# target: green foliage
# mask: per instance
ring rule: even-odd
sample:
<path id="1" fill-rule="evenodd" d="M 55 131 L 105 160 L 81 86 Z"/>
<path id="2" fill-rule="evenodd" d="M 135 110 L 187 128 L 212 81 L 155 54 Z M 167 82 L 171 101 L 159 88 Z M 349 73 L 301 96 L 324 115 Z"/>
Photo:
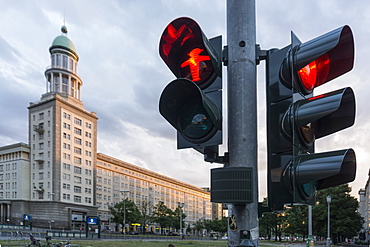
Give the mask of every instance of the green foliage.
<path id="1" fill-rule="evenodd" d="M 141 203 L 138 209 L 140 213 L 139 221 L 143 227 L 143 233 L 145 236 L 146 230 L 146 225 L 152 221 L 151 206 L 149 202 L 147 201 L 141 201 Z"/>
<path id="2" fill-rule="evenodd" d="M 209 220 L 203 219 L 199 219 L 195 224 L 195 230 L 198 232 L 204 229 L 205 229 L 209 232 L 213 231 L 221 233 L 223 235 L 226 231 L 227 233 L 228 223 L 226 216 L 221 219 Z"/>
<path id="3" fill-rule="evenodd" d="M 305 237 L 306 236 L 308 235 L 308 206 L 306 205 L 298 205 L 292 207 L 287 210 L 286 211 L 286 216 L 287 226 L 284 232 L 293 235 L 297 234 Z"/>
<path id="4" fill-rule="evenodd" d="M 260 235 L 263 236 L 267 236 L 270 241 L 271 239 L 272 233 L 276 232 L 275 231 L 276 225 L 276 214 L 274 213 L 264 213 L 260 219 L 259 220 Z"/>
<path id="5" fill-rule="evenodd" d="M 179 207 L 174 210 L 174 211 L 167 207 L 164 203 L 165 202 L 159 202 L 154 208 L 153 212 L 152 221 L 157 223 L 162 227 L 160 228 L 172 227 L 178 229 L 180 229 L 180 209 Z M 185 227 L 184 222 L 186 216 L 187 215 L 182 212 L 182 228 Z"/>
<path id="6" fill-rule="evenodd" d="M 326 199 L 326 195 L 330 195 L 332 199 L 330 205 L 330 227 L 331 237 L 335 243 L 343 241 L 346 238 L 351 238 L 357 235 L 362 227 L 363 219 L 358 212 L 358 203 L 357 199 L 350 195 L 351 189 L 347 184 L 337 186 L 318 191 L 316 199 L 317 199 L 317 205 L 313 209 L 313 229 L 315 229 L 315 234 L 326 237 L 327 233 L 327 217 L 328 207 Z"/>
<path id="7" fill-rule="evenodd" d="M 113 217 L 112 216 L 112 221 L 116 223 L 117 224 L 123 224 L 124 218 L 124 213 L 126 210 L 126 215 L 125 220 L 126 224 L 136 223 L 140 221 L 140 213 L 138 209 L 138 208 L 133 201 L 129 200 L 126 198 L 125 200 L 121 202 L 116 204 L 112 207 L 109 208 L 110 212 Z"/>
<path id="8" fill-rule="evenodd" d="M 334 243 L 344 241 L 345 238 L 350 238 L 357 236 L 362 227 L 363 219 L 358 212 L 358 203 L 357 199 L 350 195 L 351 189 L 347 184 L 346 184 L 317 191 L 316 196 L 316 204 L 313 208 L 313 215 L 312 219 L 313 225 L 313 234 L 322 237 L 327 237 L 327 227 L 328 207 L 326 199 L 326 195 L 330 195 L 332 198 L 330 206 L 330 227 L 331 237 Z M 286 235 L 299 235 L 303 237 L 307 236 L 308 232 L 308 206 L 304 205 L 296 205 L 279 214 L 273 213 L 264 213 L 262 218 L 259 219 L 260 235 L 263 236 L 267 235 L 270 240 L 272 235 L 275 235 L 275 240 L 283 234 Z"/>
<path id="9" fill-rule="evenodd" d="M 164 202 L 160 202 L 154 207 L 153 214 L 153 221 L 159 224 L 161 228 L 169 227 L 171 224 L 171 218 L 172 210 L 165 205 Z"/>

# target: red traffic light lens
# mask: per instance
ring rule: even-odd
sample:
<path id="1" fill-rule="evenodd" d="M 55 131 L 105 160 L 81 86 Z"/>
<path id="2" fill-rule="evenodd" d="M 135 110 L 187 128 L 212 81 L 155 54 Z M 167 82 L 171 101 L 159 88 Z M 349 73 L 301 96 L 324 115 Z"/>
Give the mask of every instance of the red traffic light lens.
<path id="1" fill-rule="evenodd" d="M 317 59 L 313 61 L 299 70 L 298 69 L 298 74 L 301 81 L 304 87 L 309 91 L 313 90 L 316 86 L 317 87 L 326 82 L 327 77 L 329 73 L 330 67 L 330 59 L 327 53 Z"/>
<path id="2" fill-rule="evenodd" d="M 199 25 L 192 19 L 184 17 L 185 18 L 179 18 L 173 21 L 167 26 L 162 35 L 159 46 L 159 50 L 160 56 L 177 78 L 185 78 L 191 80 L 202 89 L 205 89 L 211 85 L 217 76 L 215 67 L 217 63 L 214 56 L 215 52 L 208 40 L 203 33 Z"/>

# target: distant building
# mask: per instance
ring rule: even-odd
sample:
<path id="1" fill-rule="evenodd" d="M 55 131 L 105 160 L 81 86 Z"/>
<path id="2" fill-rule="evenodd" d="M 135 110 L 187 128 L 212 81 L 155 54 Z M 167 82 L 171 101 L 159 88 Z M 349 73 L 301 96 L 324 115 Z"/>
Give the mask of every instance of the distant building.
<path id="1" fill-rule="evenodd" d="M 153 206 L 162 200 L 169 208 L 174 209 L 178 206 L 178 202 L 184 203 L 183 211 L 187 215 L 185 222 L 192 225 L 199 219 L 212 219 L 212 206 L 209 192 L 202 189 L 139 167 L 97 152 L 97 123 L 98 119 L 95 113 L 86 110 L 81 100 L 81 93 L 82 81 L 77 74 L 77 65 L 79 58 L 74 45 L 67 35 L 67 29 L 63 25 L 62 33 L 53 40 L 50 50 L 51 65 L 45 70 L 46 84 L 46 93 L 42 95 L 40 101 L 29 103 L 29 144 L 19 143 L 0 147 L 0 224 L 21 224 L 24 220 L 24 215 L 32 215 L 33 226 L 48 227 L 55 229 L 82 229 L 87 215 L 100 215 L 103 226 L 109 226 L 110 218 L 108 207 L 121 201 L 126 197 L 139 205 L 144 201 L 148 201 Z"/>
<path id="2" fill-rule="evenodd" d="M 370 170 L 369 168 L 369 172 L 368 176 L 369 176 L 364 189 L 360 189 L 358 193 L 359 193 L 360 200 L 359 207 L 359 212 L 364 219 L 365 221 L 363 227 L 363 231 L 365 234 L 366 240 L 364 241 L 370 241 Z"/>

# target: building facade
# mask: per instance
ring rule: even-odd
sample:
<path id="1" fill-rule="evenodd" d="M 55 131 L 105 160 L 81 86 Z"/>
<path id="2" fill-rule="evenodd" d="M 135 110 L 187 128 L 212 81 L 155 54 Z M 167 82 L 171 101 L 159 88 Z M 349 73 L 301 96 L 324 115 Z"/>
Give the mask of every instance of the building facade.
<path id="1" fill-rule="evenodd" d="M 103 154 L 97 153 L 97 125 L 98 119 L 95 113 L 85 109 L 81 99 L 82 81 L 77 73 L 77 66 L 79 58 L 74 45 L 67 35 L 67 28 L 63 26 L 62 33 L 53 40 L 50 50 L 51 65 L 45 70 L 46 86 L 46 93 L 42 95 L 40 100 L 29 104 L 29 144 L 21 143 L 0 147 L 0 224 L 28 224 L 24 220 L 24 215 L 32 215 L 33 226 L 48 227 L 55 229 L 70 229 L 74 230 L 84 228 L 87 215 L 100 215 L 104 224 L 110 224 L 109 207 L 121 201 L 126 197 L 139 206 L 145 201 L 154 206 L 161 201 L 169 208 L 175 209 L 179 202 L 184 204 L 183 212 L 187 215 L 185 222 L 192 225 L 199 219 L 212 219 L 212 206 L 209 192 L 202 189 L 139 167 Z"/>
<path id="2" fill-rule="evenodd" d="M 365 237 L 365 241 L 369 242 L 370 240 L 370 168 L 369 170 L 368 179 L 365 185 L 365 188 L 359 190 L 359 197 L 360 201 L 359 206 L 359 211 L 360 215 L 364 218 L 363 232 Z"/>

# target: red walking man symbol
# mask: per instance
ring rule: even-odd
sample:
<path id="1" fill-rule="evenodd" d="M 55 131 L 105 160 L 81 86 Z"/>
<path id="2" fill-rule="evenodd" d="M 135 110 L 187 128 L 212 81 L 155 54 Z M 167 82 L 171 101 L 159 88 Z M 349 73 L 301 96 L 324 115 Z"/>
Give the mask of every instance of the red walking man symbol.
<path id="1" fill-rule="evenodd" d="M 200 68 L 201 68 L 200 64 L 202 61 L 206 61 L 210 60 L 210 57 L 206 55 L 200 55 L 200 54 L 203 50 L 204 49 L 196 48 L 195 48 L 188 53 L 189 57 L 190 58 L 181 64 L 181 68 L 188 66 L 190 67 L 190 71 L 192 78 L 192 80 L 193 82 L 202 80 L 201 79 L 200 76 Z"/>

